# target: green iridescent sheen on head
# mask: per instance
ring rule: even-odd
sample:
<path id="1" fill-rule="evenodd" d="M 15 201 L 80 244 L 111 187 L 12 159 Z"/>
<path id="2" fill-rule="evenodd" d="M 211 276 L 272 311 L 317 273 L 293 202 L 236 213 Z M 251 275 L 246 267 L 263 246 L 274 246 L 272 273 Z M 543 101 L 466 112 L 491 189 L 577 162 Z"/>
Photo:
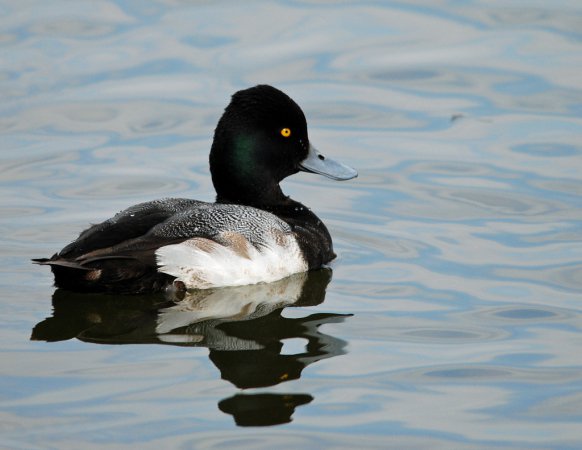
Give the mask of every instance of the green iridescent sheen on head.
<path id="1" fill-rule="evenodd" d="M 255 157 L 253 153 L 254 140 L 251 136 L 245 135 L 239 135 L 234 139 L 233 154 L 233 161 L 239 172 L 245 175 L 250 175 L 254 169 L 255 162 Z"/>

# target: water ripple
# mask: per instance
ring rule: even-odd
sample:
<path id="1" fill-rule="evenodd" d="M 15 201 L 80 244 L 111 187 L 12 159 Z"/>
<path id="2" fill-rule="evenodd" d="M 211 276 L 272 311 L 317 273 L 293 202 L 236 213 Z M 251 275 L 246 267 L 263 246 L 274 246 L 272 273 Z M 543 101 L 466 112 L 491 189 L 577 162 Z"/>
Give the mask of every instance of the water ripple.
<path id="1" fill-rule="evenodd" d="M 500 331 L 495 331 L 491 329 L 485 328 L 480 329 L 474 326 L 470 328 L 464 329 L 458 327 L 434 328 L 429 328 L 413 329 L 402 331 L 398 334 L 398 338 L 408 342 L 423 342 L 431 344 L 447 344 L 445 343 L 456 344 L 499 340 L 507 337 L 507 334 Z"/>
<path id="2" fill-rule="evenodd" d="M 138 177 L 134 176 L 129 180 L 122 178 L 117 179 L 113 178 L 101 181 L 93 181 L 84 185 L 64 188 L 53 191 L 55 196 L 73 200 L 77 199 L 81 200 L 90 197 L 97 199 L 104 198 L 111 198 L 115 199 L 125 196 L 134 196 L 138 193 L 145 191 L 154 191 L 158 192 L 160 196 L 168 196 L 175 192 L 187 191 L 188 184 L 184 181 L 165 178 L 157 179 L 151 176 Z"/>
<path id="3" fill-rule="evenodd" d="M 509 305 L 497 308 L 481 310 L 472 315 L 476 320 L 491 321 L 502 323 L 520 323 L 524 324 L 537 323 L 560 322 L 571 322 L 577 318 L 578 314 L 574 311 L 542 305 L 532 306 L 520 304 L 522 305 Z"/>
<path id="4" fill-rule="evenodd" d="M 86 38 L 96 38 L 110 35 L 115 32 L 115 28 L 112 24 L 102 23 L 97 23 L 83 20 L 68 18 L 62 18 L 58 19 L 50 20 L 31 25 L 27 30 L 30 35 L 48 37 L 59 37 L 72 36 Z"/>
<path id="5" fill-rule="evenodd" d="M 580 72 L 581 8 L 575 1 L 538 5 L 477 2 L 419 3 L 302 1 L 249 2 L 120 1 L 76 2 L 55 0 L 30 6 L 4 1 L 0 39 L 0 119 L 3 234 L 3 338 L 5 431 L 0 446 L 19 448 L 77 446 L 108 448 L 131 447 L 294 448 L 330 447 L 460 448 L 580 448 L 582 309 L 580 138 L 582 134 Z M 314 317 L 309 326 L 284 317 L 304 337 L 290 351 L 311 365 L 286 385 L 289 391 L 238 392 L 194 345 L 198 335 L 171 333 L 162 345 L 91 345 L 78 341 L 48 344 L 25 341 L 31 325 L 50 314 L 51 278 L 45 268 L 30 265 L 28 258 L 50 255 L 92 221 L 100 220 L 133 203 L 166 196 L 186 196 L 209 200 L 214 196 L 208 169 L 208 153 L 215 124 L 232 91 L 258 83 L 272 83 L 289 93 L 305 109 L 311 139 L 320 149 L 359 169 L 359 178 L 342 184 L 300 173 L 282 184 L 285 193 L 307 204 L 328 225 L 339 258 L 333 263 L 334 276 L 322 304 L 298 307 L 295 314 Z M 271 343 L 270 338 L 285 331 L 270 313 L 259 326 L 244 328 L 239 342 L 255 341 L 263 362 L 277 373 L 278 381 L 293 378 L 288 368 L 290 335 Z M 97 314 L 111 299 L 89 304 L 77 298 L 62 309 L 62 324 L 51 331 L 68 333 L 75 311 L 84 326 L 112 332 Z M 127 305 L 144 305 L 142 298 L 111 303 L 111 317 L 129 338 L 152 316 L 147 308 L 136 318 Z M 233 423 L 254 424 L 248 414 L 274 406 L 293 425 L 242 433 Z M 235 373 L 254 379 L 258 354 L 249 348 L 244 355 L 226 351 L 220 356 L 241 366 Z M 328 310 L 355 316 L 343 324 L 318 321 Z M 320 357 L 346 341 L 348 353 L 340 358 Z M 312 339 L 330 331 L 342 341 Z"/>
<path id="6" fill-rule="evenodd" d="M 424 380 L 428 382 L 447 383 L 453 382 L 458 383 L 477 383 L 514 382 L 533 383 L 542 385 L 549 384 L 569 383 L 580 379 L 579 374 L 574 370 L 567 368 L 558 369 L 538 370 L 524 369 L 504 366 L 484 365 L 455 365 L 447 366 L 421 368 L 417 370 L 407 371 L 406 374 L 401 374 L 397 379 L 403 377 Z"/>

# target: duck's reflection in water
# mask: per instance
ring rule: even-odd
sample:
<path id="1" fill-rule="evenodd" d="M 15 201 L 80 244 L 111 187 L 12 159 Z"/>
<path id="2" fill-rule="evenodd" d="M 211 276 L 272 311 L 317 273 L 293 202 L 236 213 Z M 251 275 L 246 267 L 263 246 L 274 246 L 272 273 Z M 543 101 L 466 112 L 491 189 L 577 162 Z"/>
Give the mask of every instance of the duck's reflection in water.
<path id="1" fill-rule="evenodd" d="M 292 421 L 291 417 L 296 407 L 310 403 L 313 399 L 312 395 L 304 394 L 276 394 L 269 393 L 252 395 L 242 394 L 238 394 L 226 399 L 220 401 L 218 405 L 220 410 L 233 416 L 237 425 L 242 426 L 263 426 L 287 423 Z"/>
<path id="2" fill-rule="evenodd" d="M 318 313 L 292 319 L 281 316 L 286 306 L 314 306 L 324 301 L 326 288 L 331 278 L 331 269 L 297 274 L 274 283 L 227 288 L 194 291 L 180 294 L 180 298 L 159 295 L 143 296 L 120 296 L 89 294 L 79 294 L 58 290 L 53 295 L 53 316 L 37 324 L 32 331 L 32 340 L 57 341 L 75 338 L 88 342 L 105 344 L 148 343 L 206 347 L 210 350 L 209 357 L 220 371 L 222 378 L 243 389 L 272 386 L 299 377 L 306 366 L 321 359 L 342 355 L 345 351 L 346 342 L 320 332 L 319 327 L 324 324 L 342 322 L 347 315 Z M 219 402 L 219 409 L 234 416 L 236 423 L 242 426 L 275 424 L 289 422 L 295 407 L 311 402 L 313 398 L 307 394 L 239 394 Z M 299 354 L 282 354 L 284 342 L 290 339 L 303 339 L 307 344 Z"/>

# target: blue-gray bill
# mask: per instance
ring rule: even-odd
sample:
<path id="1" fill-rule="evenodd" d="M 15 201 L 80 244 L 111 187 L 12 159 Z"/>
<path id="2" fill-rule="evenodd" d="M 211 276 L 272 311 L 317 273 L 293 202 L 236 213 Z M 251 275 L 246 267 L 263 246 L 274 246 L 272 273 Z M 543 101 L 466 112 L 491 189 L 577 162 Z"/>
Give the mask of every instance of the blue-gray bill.
<path id="1" fill-rule="evenodd" d="M 308 156 L 299 164 L 300 170 L 313 173 L 319 174 L 335 180 L 348 180 L 357 177 L 357 171 L 350 167 L 320 154 L 314 146 L 310 144 Z"/>

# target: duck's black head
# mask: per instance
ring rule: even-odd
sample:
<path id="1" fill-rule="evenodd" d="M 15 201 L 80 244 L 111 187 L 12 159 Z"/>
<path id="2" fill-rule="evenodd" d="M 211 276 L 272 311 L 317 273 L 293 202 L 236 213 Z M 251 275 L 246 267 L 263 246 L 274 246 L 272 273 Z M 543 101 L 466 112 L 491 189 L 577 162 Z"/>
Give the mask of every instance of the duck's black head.
<path id="1" fill-rule="evenodd" d="M 259 206 L 266 206 L 280 203 L 286 199 L 278 184 L 284 178 L 301 170 L 323 174 L 336 179 L 348 179 L 356 176 L 356 171 L 319 155 L 309 142 L 306 119 L 302 110 L 290 97 L 276 88 L 266 85 L 259 85 L 235 93 L 217 125 L 210 155 L 210 169 L 218 201 Z"/>

